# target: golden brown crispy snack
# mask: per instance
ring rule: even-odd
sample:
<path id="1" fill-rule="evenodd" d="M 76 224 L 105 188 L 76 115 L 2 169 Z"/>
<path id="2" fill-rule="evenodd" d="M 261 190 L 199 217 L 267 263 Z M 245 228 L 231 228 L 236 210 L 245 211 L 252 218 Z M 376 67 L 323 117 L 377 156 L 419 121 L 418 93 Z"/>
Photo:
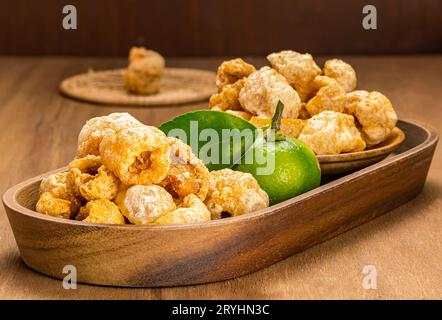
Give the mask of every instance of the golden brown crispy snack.
<path id="1" fill-rule="evenodd" d="M 254 66 L 245 62 L 245 61 L 240 58 L 225 61 L 218 67 L 216 81 L 216 85 L 220 91 L 224 86 L 235 83 L 239 80 L 248 76 L 256 70 Z"/>
<path id="2" fill-rule="evenodd" d="M 245 111 L 227 110 L 225 112 L 232 115 L 236 116 L 248 121 L 249 120 L 252 118 L 252 115 L 249 113 Z"/>
<path id="3" fill-rule="evenodd" d="M 196 196 L 192 194 L 190 194 L 184 198 L 180 206 L 176 209 L 159 217 L 153 224 L 156 225 L 180 224 L 189 223 L 194 223 L 210 221 L 211 219 L 211 214 L 204 203 Z"/>
<path id="4" fill-rule="evenodd" d="M 284 105 L 282 118 L 297 118 L 301 106 L 301 102 L 297 93 L 287 82 L 284 77 L 274 70 L 268 67 L 264 67 L 249 76 L 244 83 L 244 87 L 240 90 L 239 100 L 244 110 L 254 115 L 269 117 L 272 117 L 275 111 L 278 101 L 281 100 Z"/>
<path id="5" fill-rule="evenodd" d="M 164 180 L 160 182 L 160 185 L 166 189 L 174 198 L 182 199 L 190 194 L 196 194 L 202 201 L 206 198 L 209 187 L 209 181 L 210 177 L 209 172 L 203 162 L 194 155 L 190 147 L 179 139 L 169 138 L 171 145 L 169 153 L 171 161 L 170 168 Z"/>
<path id="6" fill-rule="evenodd" d="M 355 110 L 358 103 L 369 95 L 369 92 L 364 90 L 356 90 L 346 94 L 346 98 L 345 113 L 347 113 L 353 115 Z"/>
<path id="7" fill-rule="evenodd" d="M 107 224 L 125 224 L 125 220 L 123 216 L 120 212 L 117 206 L 112 202 L 108 200 L 104 199 L 97 199 L 99 200 L 94 200 L 87 203 L 86 206 L 82 207 L 76 219 L 81 220 L 85 222 Z"/>
<path id="8" fill-rule="evenodd" d="M 120 179 L 122 183 L 127 185 L 142 184 L 148 185 L 162 181 L 166 176 L 170 166 L 169 149 L 170 145 L 168 139 L 163 132 L 156 128 L 151 126 L 138 126 L 121 130 L 118 134 L 105 136 L 100 145 L 100 153 L 103 164 L 110 170 Z"/>
<path id="9" fill-rule="evenodd" d="M 281 119 L 281 127 L 280 129 L 282 134 L 293 138 L 298 138 L 302 130 L 306 124 L 306 120 L 298 119 Z M 270 124 L 271 120 L 271 118 L 263 117 L 252 117 L 249 121 L 254 125 L 259 128 L 264 126 Z"/>
<path id="10" fill-rule="evenodd" d="M 155 185 L 151 185 L 147 186 L 143 185 L 135 185 L 126 190 L 122 201 L 119 201 L 119 207 L 122 213 L 131 223 L 143 225 L 152 223 L 160 217 L 176 209 L 176 206 L 171 195 L 162 187 Z"/>
<path id="11" fill-rule="evenodd" d="M 346 104 L 346 96 L 345 92 L 335 79 L 333 79 L 326 76 L 317 76 L 313 82 L 315 86 L 319 89 L 313 98 L 308 101 L 305 107 L 308 112 L 311 116 L 318 114 L 321 112 L 326 110 L 338 112 L 343 112 Z"/>
<path id="12" fill-rule="evenodd" d="M 301 141 L 305 142 L 317 155 L 338 154 L 344 152 L 348 152 L 361 151 L 365 149 L 366 145 L 359 132 L 355 124 L 353 116 L 332 111 L 324 111 L 309 119 L 298 138 Z"/>
<path id="13" fill-rule="evenodd" d="M 39 191 L 40 195 L 46 192 L 50 192 L 54 197 L 64 199 L 68 199 L 69 193 L 67 187 L 67 178 L 68 172 L 59 172 L 51 175 L 43 179 L 40 185 Z"/>
<path id="14" fill-rule="evenodd" d="M 212 219 L 217 219 L 221 218 L 223 213 L 233 216 L 241 215 L 250 212 L 264 208 L 269 206 L 269 199 L 267 193 L 261 189 L 257 181 L 251 174 L 226 169 L 215 171 L 210 171 L 211 183 L 205 203 L 211 214 Z"/>
<path id="15" fill-rule="evenodd" d="M 351 65 L 339 59 L 330 59 L 325 62 L 324 69 L 324 74 L 329 77 L 335 79 L 338 83 L 344 90 L 346 92 L 352 91 L 356 88 L 357 84 L 356 72 Z"/>
<path id="16" fill-rule="evenodd" d="M 238 99 L 240 90 L 244 87 L 244 79 L 241 79 L 232 84 L 228 84 L 223 87 L 218 93 L 213 94 L 210 98 L 209 103 L 209 107 L 213 110 L 223 111 L 228 110 L 242 110 L 241 106 Z"/>
<path id="17" fill-rule="evenodd" d="M 396 125 L 398 118 L 390 100 L 385 96 L 379 92 L 375 91 L 371 92 L 356 105 L 354 109 L 354 115 L 362 127 L 362 136 L 369 147 L 380 143 L 386 139 Z"/>
<path id="18" fill-rule="evenodd" d="M 307 101 L 312 96 L 315 91 L 315 87 L 313 83 L 314 78 L 321 73 L 321 69 L 318 67 L 310 54 L 301 54 L 297 52 L 289 50 L 285 50 L 280 52 L 269 54 L 267 58 L 273 68 L 285 77 L 290 85 L 295 88 L 302 101 Z"/>
<path id="19" fill-rule="evenodd" d="M 54 196 L 51 192 L 44 192 L 40 197 L 36 205 L 36 211 L 40 213 L 62 218 L 69 219 L 76 215 L 80 207 L 80 203 L 78 199 L 70 195 L 67 199 L 58 198 Z"/>
<path id="20" fill-rule="evenodd" d="M 99 155 L 99 146 L 104 136 L 114 134 L 125 128 L 137 126 L 143 124 L 127 113 L 113 113 L 106 116 L 91 118 L 93 119 L 88 120 L 81 130 L 78 137 L 78 142 L 77 157 L 81 158 L 90 155 Z"/>

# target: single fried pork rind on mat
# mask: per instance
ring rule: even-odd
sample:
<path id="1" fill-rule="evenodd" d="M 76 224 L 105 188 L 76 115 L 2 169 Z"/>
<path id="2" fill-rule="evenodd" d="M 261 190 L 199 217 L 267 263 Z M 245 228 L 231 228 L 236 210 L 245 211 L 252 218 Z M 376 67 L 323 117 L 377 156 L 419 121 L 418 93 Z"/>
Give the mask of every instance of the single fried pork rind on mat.
<path id="1" fill-rule="evenodd" d="M 221 111 L 232 110 L 239 110 L 239 111 L 243 110 L 240 104 L 239 99 L 239 94 L 244 85 L 244 79 L 241 79 L 232 84 L 228 84 L 224 86 L 219 92 L 212 95 L 209 101 L 209 108 L 213 110 Z"/>
<path id="2" fill-rule="evenodd" d="M 80 207 L 80 202 L 78 199 L 71 195 L 66 198 L 60 198 L 56 197 L 50 192 L 44 192 L 40 197 L 36 205 L 36 211 L 40 213 L 52 216 L 57 217 L 68 219 L 74 217 L 77 213 Z"/>
<path id="3" fill-rule="evenodd" d="M 282 118 L 297 118 L 301 107 L 301 102 L 297 93 L 287 82 L 285 78 L 273 69 L 268 67 L 264 67 L 249 76 L 244 83 L 244 87 L 240 90 L 239 100 L 244 110 L 254 115 L 268 117 L 272 117 L 275 111 L 278 101 L 280 101 L 284 104 L 284 108 Z"/>
<path id="4" fill-rule="evenodd" d="M 266 192 L 260 188 L 259 184 L 251 174 L 227 169 L 224 169 L 210 172 L 211 179 L 211 183 L 205 203 L 211 214 L 212 219 L 220 219 L 225 214 L 233 216 L 237 216 L 264 208 L 269 207 L 269 198 Z"/>
<path id="5" fill-rule="evenodd" d="M 307 101 L 312 96 L 315 91 L 315 87 L 312 80 L 321 73 L 321 69 L 317 65 L 310 54 L 301 54 L 297 52 L 289 50 L 284 50 L 284 51 L 273 53 L 267 56 L 267 59 L 275 70 L 276 70 L 286 78 L 288 82 L 297 92 L 302 101 Z"/>
<path id="6" fill-rule="evenodd" d="M 303 129 L 306 124 L 306 120 L 300 119 L 281 119 L 280 131 L 283 135 L 288 136 L 294 138 L 298 138 Z M 248 121 L 257 127 L 260 128 L 271 123 L 271 118 L 263 117 L 253 117 Z"/>
<path id="7" fill-rule="evenodd" d="M 121 130 L 127 128 L 137 126 L 143 124 L 127 113 L 113 113 L 106 116 L 96 117 L 88 120 L 81 130 L 78 137 L 78 142 L 77 157 L 81 158 L 87 155 L 99 155 L 99 146 L 104 136 L 115 134 Z"/>
<path id="8" fill-rule="evenodd" d="M 330 59 L 325 62 L 323 71 L 325 75 L 336 80 L 340 86 L 344 89 L 345 92 L 349 92 L 354 90 L 356 88 L 357 84 L 356 72 L 351 65 L 339 59 Z"/>
<path id="9" fill-rule="evenodd" d="M 119 182 L 116 176 L 102 164 L 100 157 L 96 156 L 85 156 L 87 157 L 74 159 L 68 166 L 69 171 L 67 177 L 68 185 L 75 195 L 80 197 L 88 201 L 100 199 L 105 199 L 112 200 L 117 195 Z"/>
<path id="10" fill-rule="evenodd" d="M 345 92 L 335 79 L 325 76 L 317 76 L 313 82 L 318 89 L 314 97 L 309 100 L 305 106 L 308 113 L 312 116 L 318 114 L 323 111 L 330 110 L 328 111 L 344 112 L 345 107 L 346 103 L 346 94 Z"/>
<path id="11" fill-rule="evenodd" d="M 194 223 L 210 221 L 211 219 L 211 214 L 204 203 L 196 196 L 192 194 L 185 197 L 179 207 L 175 210 L 170 212 L 163 215 L 153 222 L 154 225 L 184 224 L 185 223 Z"/>
<path id="12" fill-rule="evenodd" d="M 245 61 L 240 58 L 225 61 L 218 67 L 216 80 L 216 84 L 220 92 L 222 88 L 227 85 L 232 84 L 243 78 L 247 77 L 251 74 L 256 70 L 254 66 L 245 62 Z"/>
<path id="13" fill-rule="evenodd" d="M 88 202 L 85 206 L 81 208 L 79 213 L 76 218 L 76 220 L 80 220 L 85 222 L 107 224 L 125 224 L 125 220 L 123 216 L 116 205 L 112 201 L 105 199 L 99 199 L 97 200 L 93 200 Z"/>
<path id="14" fill-rule="evenodd" d="M 359 132 L 355 124 L 353 116 L 332 111 L 324 111 L 309 119 L 298 138 L 300 140 L 304 142 L 318 155 L 339 154 L 345 152 L 350 152 L 361 151 L 365 149 L 366 145 Z"/>
<path id="15" fill-rule="evenodd" d="M 170 146 L 169 140 L 164 133 L 155 127 L 151 126 L 138 126 L 122 130 L 115 135 L 109 135 L 105 136 L 100 145 L 100 153 L 103 164 L 115 174 L 120 179 L 123 184 L 130 185 L 141 184 L 148 185 L 161 182 L 166 176 L 169 170 L 170 164 L 169 150 Z"/>
<path id="16" fill-rule="evenodd" d="M 371 92 L 356 105 L 354 111 L 354 115 L 361 126 L 362 136 L 369 147 L 380 143 L 386 139 L 391 133 L 391 132 L 396 125 L 398 118 L 390 100 L 385 96 L 379 92 L 375 91 Z"/>
<path id="17" fill-rule="evenodd" d="M 146 185 L 136 185 L 128 188 L 124 193 L 124 194 L 118 202 L 122 214 L 133 224 L 143 225 L 152 223 L 160 217 L 176 209 L 176 206 L 172 197 L 165 189 L 160 186 L 154 185 L 144 186 Z"/>
<path id="18" fill-rule="evenodd" d="M 36 211 L 45 214 L 57 217 L 60 217 L 68 219 L 76 215 L 80 207 L 80 202 L 68 188 L 67 181 L 68 172 L 61 172 L 52 174 L 42 180 L 39 191 L 40 195 L 39 199 L 36 205 Z"/>
<path id="19" fill-rule="evenodd" d="M 159 53 L 152 50 L 147 50 L 143 48 L 139 48 L 133 47 L 129 54 L 129 65 L 124 74 L 124 83 L 127 90 L 139 94 L 150 94 L 157 93 L 160 89 L 161 79 L 165 66 L 165 60 Z"/>
<path id="20" fill-rule="evenodd" d="M 189 146 L 178 139 L 173 138 L 169 138 L 171 146 L 169 152 L 171 163 L 170 168 L 164 180 L 159 183 L 162 186 L 175 198 L 182 199 L 191 194 L 195 194 L 199 199 L 204 200 L 206 197 L 208 192 L 210 175 L 208 170 L 202 161 L 195 156 Z"/>

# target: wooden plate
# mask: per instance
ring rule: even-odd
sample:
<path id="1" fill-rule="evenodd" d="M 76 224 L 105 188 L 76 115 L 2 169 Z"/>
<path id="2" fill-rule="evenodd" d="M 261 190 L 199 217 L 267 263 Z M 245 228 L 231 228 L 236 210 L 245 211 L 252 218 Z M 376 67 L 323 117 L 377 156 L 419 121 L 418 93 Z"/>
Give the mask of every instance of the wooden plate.
<path id="1" fill-rule="evenodd" d="M 100 104 L 110 104 L 140 106 L 154 106 L 180 104 L 207 100 L 213 93 L 218 92 L 215 83 L 216 74 L 210 71 L 182 68 L 166 68 L 162 80 L 161 91 L 157 94 L 145 96 L 130 93 L 124 88 L 123 77 L 124 69 L 109 70 L 103 71 L 91 71 L 87 73 L 73 76 L 64 80 L 60 83 L 60 91 L 69 97 Z"/>
<path id="2" fill-rule="evenodd" d="M 378 163 L 348 175 L 326 183 L 311 191 L 266 209 L 236 217 L 196 224 L 160 226 L 138 226 L 132 225 L 118 226 L 87 223 L 42 215 L 33 210 L 38 197 L 38 187 L 42 178 L 47 174 L 28 180 L 13 187 L 4 193 L 3 202 L 22 258 L 29 267 L 52 277 L 63 278 L 63 266 L 75 265 L 79 282 L 104 285 L 146 287 L 188 285 L 229 279 L 247 274 L 268 266 L 304 249 L 331 238 L 397 207 L 416 196 L 423 187 L 438 139 L 437 133 L 427 126 L 411 122 L 400 121 L 397 126 L 407 134 L 407 139 L 398 149 L 396 154 Z"/>
<path id="3" fill-rule="evenodd" d="M 335 155 L 318 155 L 317 157 L 320 163 L 322 174 L 328 175 L 348 173 L 368 166 L 384 159 L 401 145 L 401 144 L 405 139 L 405 135 L 403 131 L 397 127 L 395 127 L 388 138 L 380 144 L 366 150 L 358 152 L 346 153 Z"/>

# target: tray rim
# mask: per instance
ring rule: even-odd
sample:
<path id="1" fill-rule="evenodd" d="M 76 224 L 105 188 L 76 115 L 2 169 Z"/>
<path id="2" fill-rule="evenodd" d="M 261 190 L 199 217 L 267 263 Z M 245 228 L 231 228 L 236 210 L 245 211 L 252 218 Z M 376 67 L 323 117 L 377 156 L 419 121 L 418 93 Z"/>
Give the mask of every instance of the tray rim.
<path id="1" fill-rule="evenodd" d="M 417 126 L 427 132 L 427 138 L 420 144 L 400 154 L 385 159 L 380 163 L 376 163 L 367 167 L 346 175 L 319 187 L 270 207 L 262 209 L 246 214 L 225 219 L 213 220 L 209 222 L 203 222 L 190 224 L 172 225 L 149 226 L 141 225 L 115 225 L 91 223 L 73 220 L 64 219 L 41 214 L 20 205 L 17 200 L 17 195 L 24 188 L 34 183 L 51 174 L 64 170 L 66 167 L 56 169 L 26 180 L 19 183 L 11 187 L 4 193 L 2 198 L 4 206 L 16 212 L 29 217 L 49 222 L 89 228 L 106 228 L 118 230 L 134 230 L 158 232 L 165 230 L 180 230 L 191 229 L 214 228 L 221 225 L 225 225 L 240 222 L 245 220 L 252 221 L 266 218 L 268 216 L 276 214 L 281 211 L 298 203 L 313 197 L 319 193 L 337 188 L 343 183 L 347 183 L 359 179 L 367 174 L 373 173 L 380 167 L 387 167 L 393 165 L 395 162 L 407 157 L 437 142 L 439 138 L 439 134 L 432 126 L 413 119 L 402 119 L 398 121 Z"/>

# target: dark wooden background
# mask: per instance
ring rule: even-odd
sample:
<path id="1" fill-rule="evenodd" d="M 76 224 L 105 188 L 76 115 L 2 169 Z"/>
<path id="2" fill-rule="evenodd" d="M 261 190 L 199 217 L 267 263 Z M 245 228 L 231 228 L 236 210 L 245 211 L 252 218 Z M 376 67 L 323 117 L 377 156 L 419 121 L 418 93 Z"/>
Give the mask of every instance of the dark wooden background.
<path id="1" fill-rule="evenodd" d="M 141 45 L 156 49 L 168 56 L 264 55 L 272 51 L 289 48 L 305 52 L 331 54 L 442 53 L 442 0 L 247 0 L 154 0 L 150 1 L 132 0 L 0 0 L 0 54 L 123 56 L 132 45 Z M 362 7 L 367 4 L 376 5 L 378 13 L 378 30 L 367 31 L 362 28 Z M 74 4 L 78 11 L 78 30 L 64 30 L 62 26 L 62 7 L 68 4 Z"/>

